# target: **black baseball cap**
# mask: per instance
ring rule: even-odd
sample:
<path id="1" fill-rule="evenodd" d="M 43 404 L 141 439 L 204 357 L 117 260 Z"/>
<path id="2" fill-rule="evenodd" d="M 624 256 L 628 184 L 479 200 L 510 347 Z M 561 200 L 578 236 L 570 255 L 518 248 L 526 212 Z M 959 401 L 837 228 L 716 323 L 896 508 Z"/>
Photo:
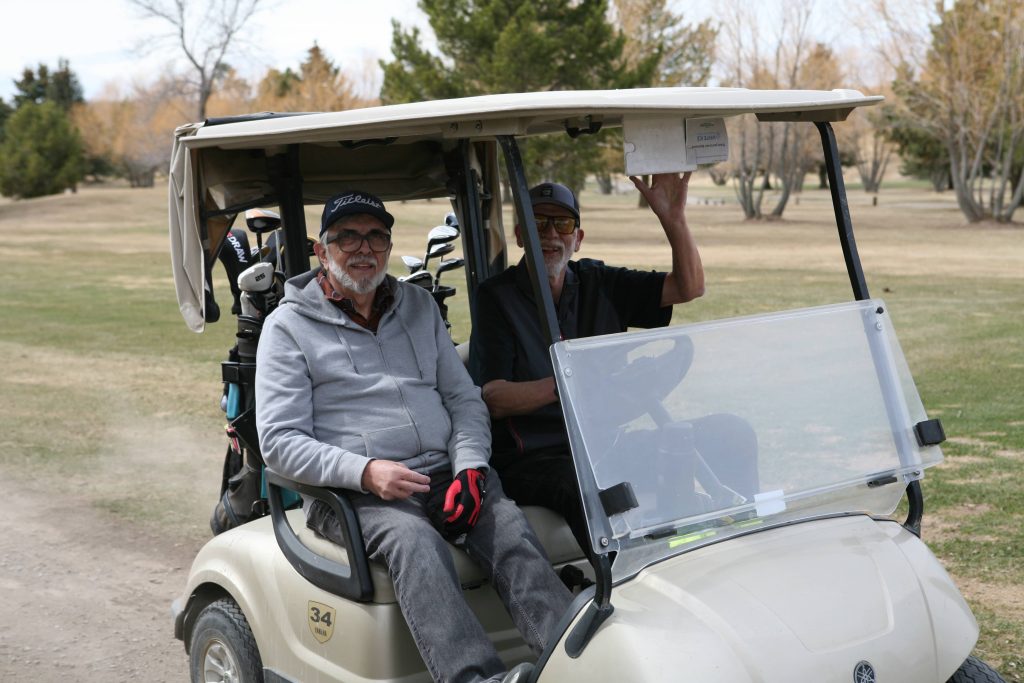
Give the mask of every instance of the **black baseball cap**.
<path id="1" fill-rule="evenodd" d="M 382 221 L 387 229 L 391 229 L 394 223 L 394 217 L 386 211 L 383 203 L 378 197 L 365 192 L 349 190 L 338 194 L 330 198 L 325 204 L 321 220 L 320 237 L 330 227 L 340 219 L 346 216 L 361 214 L 368 214 Z"/>
<path id="2" fill-rule="evenodd" d="M 553 204 L 571 211 L 578 222 L 580 218 L 578 200 L 572 191 L 564 185 L 557 183 L 542 183 L 530 189 L 529 194 L 532 205 L 545 204 Z"/>

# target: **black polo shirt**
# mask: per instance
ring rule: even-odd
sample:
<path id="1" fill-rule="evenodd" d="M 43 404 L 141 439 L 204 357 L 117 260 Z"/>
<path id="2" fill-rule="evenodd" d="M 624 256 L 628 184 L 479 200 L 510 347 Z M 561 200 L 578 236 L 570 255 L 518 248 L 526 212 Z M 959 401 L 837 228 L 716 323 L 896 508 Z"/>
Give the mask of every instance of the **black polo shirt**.
<path id="1" fill-rule="evenodd" d="M 525 260 L 480 285 L 475 297 L 473 326 L 470 345 L 469 370 L 475 382 L 481 386 L 492 380 L 529 381 L 553 376 L 553 369 L 548 347 L 542 331 Z M 665 272 L 647 272 L 608 266 L 598 260 L 583 259 L 569 262 L 556 312 L 563 340 L 625 331 L 629 327 L 649 328 L 666 326 L 671 320 L 672 306 L 660 306 Z M 529 415 L 512 416 L 492 421 L 493 452 L 491 462 L 498 468 L 511 457 L 522 457 L 533 452 L 561 449 L 568 453 L 569 446 L 561 407 L 556 401 Z"/>

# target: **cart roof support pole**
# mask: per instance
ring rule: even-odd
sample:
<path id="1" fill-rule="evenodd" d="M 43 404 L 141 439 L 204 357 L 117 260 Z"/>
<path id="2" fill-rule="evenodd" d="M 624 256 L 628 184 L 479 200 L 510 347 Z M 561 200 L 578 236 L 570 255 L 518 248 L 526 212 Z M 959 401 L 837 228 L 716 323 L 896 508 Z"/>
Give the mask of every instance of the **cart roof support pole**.
<path id="1" fill-rule="evenodd" d="M 821 136 L 827 175 L 834 210 L 845 262 L 856 300 L 864 300 L 870 298 L 854 237 L 837 145 L 833 128 L 828 122 L 815 122 Z"/>
<path id="2" fill-rule="evenodd" d="M 486 243 L 487 235 L 483 228 L 485 218 L 481 209 L 481 195 L 477 182 L 478 176 L 472 166 L 471 157 L 475 152 L 473 145 L 470 141 L 464 139 L 459 141 L 458 156 L 458 174 L 456 175 L 455 202 L 463 223 L 460 227 L 464 253 L 467 257 L 467 265 L 465 269 L 468 295 L 471 311 L 474 305 L 477 286 L 489 277 Z"/>
<path id="3" fill-rule="evenodd" d="M 838 229 L 848 273 L 856 300 L 866 300 L 870 297 L 855 241 L 835 135 L 832 126 L 827 122 L 815 122 L 821 136 L 828 180 Z M 909 507 L 907 519 L 902 526 L 919 537 L 924 508 L 922 491 L 918 479 L 908 483 L 907 492 Z"/>
<path id="4" fill-rule="evenodd" d="M 539 236 L 534 218 L 521 155 L 515 138 L 511 136 L 498 136 L 498 140 L 503 150 L 519 225 L 523 236 L 525 254 L 542 329 L 549 346 L 561 339 L 560 329 L 549 284 L 548 285 Z"/>
<path id="5" fill-rule="evenodd" d="M 284 263 L 277 266 L 283 269 L 288 279 L 309 270 L 309 259 L 306 240 L 306 231 L 299 152 L 299 144 L 289 145 L 285 154 L 269 158 L 270 168 L 270 175 L 278 197 L 284 234 Z"/>

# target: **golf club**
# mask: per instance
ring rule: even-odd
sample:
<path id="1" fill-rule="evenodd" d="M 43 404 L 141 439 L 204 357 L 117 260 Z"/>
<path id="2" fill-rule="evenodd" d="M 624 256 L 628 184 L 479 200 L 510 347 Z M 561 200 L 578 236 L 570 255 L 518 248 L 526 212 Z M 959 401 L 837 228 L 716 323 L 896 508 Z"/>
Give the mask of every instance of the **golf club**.
<path id="1" fill-rule="evenodd" d="M 424 264 L 423 260 L 413 256 L 403 255 L 401 259 L 411 275 L 413 273 L 423 268 Z"/>
<path id="2" fill-rule="evenodd" d="M 433 248 L 437 245 L 446 244 L 452 242 L 458 237 L 460 233 L 458 228 L 448 225 L 438 225 L 431 229 L 428 234 L 427 249 L 423 260 L 425 265 L 432 255 L 438 255 L 433 253 Z"/>
<path id="3" fill-rule="evenodd" d="M 426 289 L 430 289 L 432 284 L 432 279 L 429 272 L 425 270 L 421 270 L 411 274 L 399 277 L 398 281 L 420 286 Z"/>
<path id="4" fill-rule="evenodd" d="M 282 222 L 279 214 L 275 212 L 265 209 L 253 208 L 255 209 L 248 209 L 245 213 L 245 218 L 248 228 L 256 235 L 258 253 L 262 256 L 262 235 L 276 230 L 281 227 Z"/>
<path id="5" fill-rule="evenodd" d="M 433 283 L 433 288 L 435 292 L 439 287 L 439 282 L 441 273 L 446 272 L 463 267 L 465 260 L 461 257 L 455 257 L 457 258 L 446 259 L 441 261 L 436 271 Z"/>

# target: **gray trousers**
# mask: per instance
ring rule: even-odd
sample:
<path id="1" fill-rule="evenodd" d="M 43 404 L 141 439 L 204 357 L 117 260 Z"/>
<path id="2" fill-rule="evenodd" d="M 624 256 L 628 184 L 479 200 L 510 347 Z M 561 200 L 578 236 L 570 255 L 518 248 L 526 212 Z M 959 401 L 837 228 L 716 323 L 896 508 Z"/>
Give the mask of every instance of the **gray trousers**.
<path id="1" fill-rule="evenodd" d="M 448 543 L 432 525 L 426 509 L 430 494 L 417 494 L 403 501 L 385 501 L 369 493 L 349 495 L 359 518 L 369 560 L 383 563 L 394 583 L 397 601 L 428 670 L 437 683 L 475 683 L 499 677 L 506 669 L 478 620 L 463 598 L 462 589 L 451 558 Z M 534 653 L 539 655 L 556 634 L 554 628 L 573 598 L 553 570 L 543 548 L 518 507 L 505 496 L 496 473 L 491 469 L 486 476 L 484 500 L 477 524 L 465 537 L 463 548 L 485 572 L 524 639 Z M 339 521 L 326 506 L 316 502 L 310 510 L 308 525 L 327 539 L 342 543 Z M 432 476 L 431 492 L 445 489 L 452 479 L 450 471 Z"/>

